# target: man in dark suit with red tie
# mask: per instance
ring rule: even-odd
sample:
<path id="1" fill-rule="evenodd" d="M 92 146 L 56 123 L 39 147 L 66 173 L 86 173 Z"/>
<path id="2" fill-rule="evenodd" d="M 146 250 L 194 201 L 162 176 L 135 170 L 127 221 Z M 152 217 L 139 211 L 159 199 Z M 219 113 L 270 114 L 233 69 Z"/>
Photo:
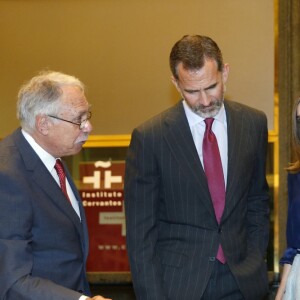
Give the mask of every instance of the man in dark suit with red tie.
<path id="1" fill-rule="evenodd" d="M 17 113 L 22 127 L 17 130 L 0 142 L 0 299 L 11 300 L 84 300 L 88 299 L 105 300 L 100 295 L 90 299 L 90 292 L 86 274 L 86 261 L 88 253 L 88 232 L 84 211 L 79 194 L 71 177 L 60 158 L 78 153 L 87 139 L 92 129 L 90 121 L 91 114 L 89 110 L 90 106 L 85 97 L 84 86 L 77 78 L 61 73 L 48 71 L 34 77 L 21 88 L 18 97 Z"/>
<path id="2" fill-rule="evenodd" d="M 199 300 L 235 300 L 239 299 L 254 300 L 263 299 L 268 291 L 268 282 L 265 255 L 268 242 L 269 222 L 269 197 L 265 171 L 268 132 L 265 113 L 235 102 L 224 100 L 225 87 L 230 67 L 223 62 L 222 54 L 216 43 L 207 36 L 185 36 L 173 46 L 170 56 L 170 65 L 172 73 L 172 81 L 183 98 L 178 104 L 147 121 L 133 131 L 126 161 L 125 184 L 125 200 L 127 231 L 127 244 L 133 282 L 137 299 L 144 300 L 182 299 Z"/>

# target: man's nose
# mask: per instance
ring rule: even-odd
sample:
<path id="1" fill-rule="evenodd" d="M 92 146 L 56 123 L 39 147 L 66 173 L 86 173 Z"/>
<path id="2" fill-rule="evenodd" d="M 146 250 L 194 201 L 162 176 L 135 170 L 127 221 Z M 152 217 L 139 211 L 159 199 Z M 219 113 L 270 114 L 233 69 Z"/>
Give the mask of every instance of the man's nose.
<path id="1" fill-rule="evenodd" d="M 90 120 L 87 120 L 82 130 L 83 131 L 89 133 L 92 131 L 93 127 Z"/>
<path id="2" fill-rule="evenodd" d="M 199 97 L 201 98 L 199 99 L 201 104 L 205 106 L 209 106 L 211 102 L 211 98 L 205 93 L 207 92 L 201 92 Z"/>

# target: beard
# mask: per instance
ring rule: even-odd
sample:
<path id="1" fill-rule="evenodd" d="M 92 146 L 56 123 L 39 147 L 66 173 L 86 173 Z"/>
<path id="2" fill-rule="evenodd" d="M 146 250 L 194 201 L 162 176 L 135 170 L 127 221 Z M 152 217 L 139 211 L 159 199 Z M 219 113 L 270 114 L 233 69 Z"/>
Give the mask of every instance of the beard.
<path id="1" fill-rule="evenodd" d="M 192 111 L 198 115 L 203 118 L 212 118 L 216 116 L 220 110 L 224 101 L 223 97 L 222 99 L 218 99 L 212 100 L 209 106 L 205 106 L 201 104 L 195 105 L 191 107 Z"/>

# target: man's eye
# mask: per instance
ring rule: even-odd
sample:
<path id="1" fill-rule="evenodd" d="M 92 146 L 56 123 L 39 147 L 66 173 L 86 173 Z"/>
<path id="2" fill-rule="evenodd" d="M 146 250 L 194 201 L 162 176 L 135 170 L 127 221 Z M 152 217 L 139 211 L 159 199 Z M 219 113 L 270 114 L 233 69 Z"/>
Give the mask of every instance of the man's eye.
<path id="1" fill-rule="evenodd" d="M 81 123 L 82 122 L 82 118 L 77 118 L 72 121 L 75 123 Z"/>
<path id="2" fill-rule="evenodd" d="M 217 82 L 216 84 L 212 84 L 214 85 L 208 87 L 208 88 L 205 89 L 207 90 L 211 90 L 217 87 Z"/>

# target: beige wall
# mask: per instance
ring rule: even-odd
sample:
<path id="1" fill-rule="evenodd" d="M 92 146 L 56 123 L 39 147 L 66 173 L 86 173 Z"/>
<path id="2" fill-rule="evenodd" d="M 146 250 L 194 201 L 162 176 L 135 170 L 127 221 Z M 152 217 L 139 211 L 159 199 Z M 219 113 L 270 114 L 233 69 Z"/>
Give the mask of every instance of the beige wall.
<path id="1" fill-rule="evenodd" d="M 175 103 L 178 99 L 177 92 L 170 82 L 170 73 L 168 63 L 169 52 L 174 43 L 185 34 L 201 34 L 208 35 L 215 39 L 223 51 L 225 61 L 229 63 L 231 67 L 229 80 L 227 86 L 227 97 L 258 108 L 266 112 L 269 120 L 269 129 L 273 130 L 274 66 L 274 17 L 273 0 L 225 0 L 126 0 L 0 0 L 0 103 L 1 107 L 0 130 L 0 137 L 7 135 L 18 125 L 15 115 L 16 94 L 21 84 L 42 69 L 52 69 L 72 74 L 80 78 L 88 87 L 87 96 L 93 107 L 93 116 L 94 134 L 129 134 L 137 124 Z"/>

